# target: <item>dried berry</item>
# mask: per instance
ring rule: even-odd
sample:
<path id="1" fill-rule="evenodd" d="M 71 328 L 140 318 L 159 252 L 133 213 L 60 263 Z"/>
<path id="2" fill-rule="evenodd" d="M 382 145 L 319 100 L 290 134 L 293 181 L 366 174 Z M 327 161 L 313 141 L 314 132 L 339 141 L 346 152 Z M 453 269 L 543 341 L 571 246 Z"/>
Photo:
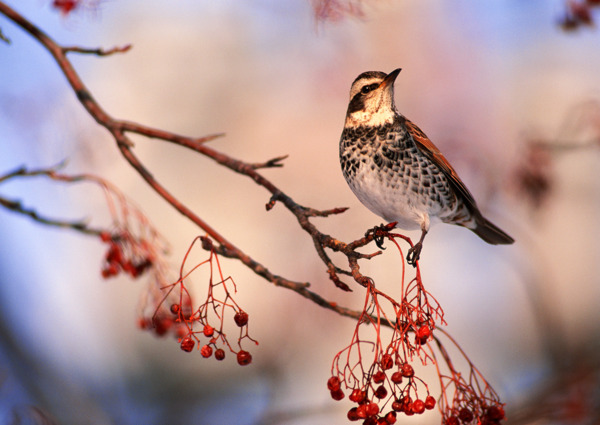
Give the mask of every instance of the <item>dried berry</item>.
<path id="1" fill-rule="evenodd" d="M 244 350 L 242 350 L 237 353 L 237 360 L 238 364 L 244 366 L 250 364 L 252 360 L 252 357 L 250 353 Z"/>
<path id="2" fill-rule="evenodd" d="M 444 423 L 446 424 L 444 425 L 459 425 L 459 419 L 455 416 L 451 416 L 447 418 L 446 419 Z"/>
<path id="3" fill-rule="evenodd" d="M 474 418 L 473 412 L 468 408 L 464 407 L 460 409 L 458 416 L 461 422 L 466 423 L 467 423 L 471 422 Z"/>
<path id="4" fill-rule="evenodd" d="M 379 371 L 374 374 L 373 375 L 373 382 L 378 384 L 384 381 L 385 379 L 385 374 L 383 371 Z"/>
<path id="5" fill-rule="evenodd" d="M 387 390 L 384 385 L 381 385 L 375 390 L 374 395 L 376 398 L 381 399 L 385 398 L 386 397 L 388 393 Z"/>
<path id="6" fill-rule="evenodd" d="M 225 352 L 224 350 L 219 348 L 215 352 L 215 358 L 220 361 L 224 359 L 225 357 Z"/>
<path id="7" fill-rule="evenodd" d="M 425 404 L 423 400 L 417 399 L 412 404 L 412 411 L 417 414 L 422 414 L 425 410 Z"/>
<path id="8" fill-rule="evenodd" d="M 190 352 L 192 351 L 195 345 L 195 341 L 191 338 L 189 337 L 185 337 L 181 342 L 180 346 L 183 351 Z"/>
<path id="9" fill-rule="evenodd" d="M 389 411 L 385 417 L 385 421 L 388 422 L 386 423 L 392 425 L 396 423 L 397 418 L 396 417 L 396 412 L 391 411 L 390 413 Z"/>
<path id="10" fill-rule="evenodd" d="M 240 327 L 247 325 L 248 321 L 248 315 L 245 311 L 240 311 L 235 314 L 234 319 L 235 323 Z"/>
<path id="11" fill-rule="evenodd" d="M 414 371 L 413 367 L 409 364 L 408 363 L 404 363 L 401 368 L 401 372 L 403 376 L 409 378 L 414 376 Z"/>
<path id="12" fill-rule="evenodd" d="M 354 389 L 349 397 L 350 400 L 354 402 L 359 403 L 363 402 L 366 398 L 366 392 L 359 389 Z"/>
<path id="13" fill-rule="evenodd" d="M 391 381 L 396 384 L 400 384 L 402 381 L 403 375 L 401 372 L 397 371 L 398 372 L 394 372 L 391 377 Z"/>
<path id="14" fill-rule="evenodd" d="M 367 417 L 372 417 L 378 414 L 379 412 L 379 407 L 377 403 L 372 402 L 365 405 L 366 407 L 366 411 Z"/>
<path id="15" fill-rule="evenodd" d="M 380 363 L 383 370 L 387 370 L 392 368 L 394 363 L 393 360 L 392 356 L 389 354 L 386 354 L 382 355 Z"/>
<path id="16" fill-rule="evenodd" d="M 203 329 L 203 334 L 207 337 L 211 337 L 214 333 L 214 328 L 211 326 L 207 324 L 206 324 Z"/>
<path id="17" fill-rule="evenodd" d="M 426 397 L 425 402 L 425 407 L 427 410 L 431 410 L 435 408 L 436 402 L 435 398 L 432 396 L 430 395 Z"/>
<path id="18" fill-rule="evenodd" d="M 327 382 L 327 388 L 331 391 L 335 391 L 339 389 L 340 389 L 340 380 L 337 376 L 333 376 L 329 378 Z"/>
<path id="19" fill-rule="evenodd" d="M 334 390 L 330 392 L 331 396 L 334 400 L 338 401 L 343 399 L 345 395 L 343 391 L 339 388 L 336 390 Z"/>
<path id="20" fill-rule="evenodd" d="M 358 415 L 357 411 L 357 407 L 353 407 L 348 411 L 347 416 L 350 421 L 357 421 L 361 418 Z"/>
<path id="21" fill-rule="evenodd" d="M 208 345 L 204 345 L 201 349 L 200 352 L 203 357 L 207 358 L 211 356 L 213 351 L 212 347 Z"/>
<path id="22" fill-rule="evenodd" d="M 486 416 L 493 420 L 500 420 L 504 419 L 505 415 L 505 414 L 504 410 L 502 406 L 492 406 L 490 407 L 489 407 L 486 413 Z"/>

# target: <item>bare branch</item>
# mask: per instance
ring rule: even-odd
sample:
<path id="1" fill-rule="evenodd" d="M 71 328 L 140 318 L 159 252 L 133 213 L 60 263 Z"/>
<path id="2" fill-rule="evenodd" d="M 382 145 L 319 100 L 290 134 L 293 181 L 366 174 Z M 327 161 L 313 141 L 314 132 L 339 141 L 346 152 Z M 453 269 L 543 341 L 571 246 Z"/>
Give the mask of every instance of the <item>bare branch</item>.
<path id="1" fill-rule="evenodd" d="M 88 54 L 100 56 L 107 56 L 112 55 L 118 53 L 124 53 L 128 51 L 133 47 L 131 44 L 128 44 L 123 46 L 111 48 L 112 49 L 92 48 L 85 48 L 77 46 L 62 47 L 62 53 L 66 54 L 71 52 L 83 54 Z"/>

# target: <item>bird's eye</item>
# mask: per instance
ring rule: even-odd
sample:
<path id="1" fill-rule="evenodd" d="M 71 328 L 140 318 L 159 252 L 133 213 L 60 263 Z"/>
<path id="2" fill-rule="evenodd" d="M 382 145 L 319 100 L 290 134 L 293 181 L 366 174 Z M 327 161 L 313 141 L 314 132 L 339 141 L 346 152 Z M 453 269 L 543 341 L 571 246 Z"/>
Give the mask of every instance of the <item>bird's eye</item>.
<path id="1" fill-rule="evenodd" d="M 379 85 L 377 84 L 371 84 L 369 85 L 363 86 L 361 90 L 361 93 L 365 94 L 371 91 L 377 87 Z"/>

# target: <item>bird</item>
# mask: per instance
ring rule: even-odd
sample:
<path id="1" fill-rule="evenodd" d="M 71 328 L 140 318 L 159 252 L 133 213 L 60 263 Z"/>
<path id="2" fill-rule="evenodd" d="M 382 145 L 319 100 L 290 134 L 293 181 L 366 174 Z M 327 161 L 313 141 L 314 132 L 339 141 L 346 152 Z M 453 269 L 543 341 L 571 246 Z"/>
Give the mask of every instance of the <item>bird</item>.
<path id="1" fill-rule="evenodd" d="M 341 168 L 346 181 L 357 198 L 371 211 L 396 227 L 406 230 L 421 230 L 420 240 L 410 248 L 406 258 L 408 263 L 415 267 L 422 251 L 424 239 L 432 223 L 440 222 L 458 225 L 469 229 L 486 242 L 493 245 L 514 243 L 514 239 L 483 216 L 474 198 L 449 162 L 420 128 L 397 110 L 394 100 L 394 83 L 402 68 L 398 68 L 388 74 L 378 71 L 362 72 L 351 85 L 350 98 L 339 146 L 339 153 Z M 381 247 L 382 239 L 376 243 Z"/>

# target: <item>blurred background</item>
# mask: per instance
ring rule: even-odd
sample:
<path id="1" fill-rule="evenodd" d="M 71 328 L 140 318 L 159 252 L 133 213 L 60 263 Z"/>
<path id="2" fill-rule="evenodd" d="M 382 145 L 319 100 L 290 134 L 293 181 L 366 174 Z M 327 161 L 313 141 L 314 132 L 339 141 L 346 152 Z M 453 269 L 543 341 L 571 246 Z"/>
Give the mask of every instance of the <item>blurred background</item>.
<path id="1" fill-rule="evenodd" d="M 564 0 L 505 1 L 449 0 L 365 2 L 361 12 L 319 22 L 310 1 L 105 1 L 80 7 L 64 17 L 45 0 L 6 1 L 63 45 L 108 48 L 132 43 L 132 51 L 104 58 L 78 55 L 69 56 L 99 104 L 112 116 L 195 137 L 225 131 L 226 137 L 210 142 L 215 149 L 252 163 L 288 154 L 284 167 L 262 172 L 299 204 L 320 209 L 347 206 L 347 213 L 314 221 L 322 231 L 349 242 L 382 221 L 359 203 L 345 183 L 339 167 L 338 148 L 352 80 L 363 71 L 403 69 L 395 85 L 397 109 L 422 128 L 456 168 L 487 217 L 517 239 L 515 246 L 491 247 L 463 228 L 438 224 L 428 235 L 421 261 L 422 281 L 444 308 L 449 331 L 507 403 L 508 423 L 600 423 L 600 380 L 597 351 L 600 339 L 600 220 L 600 35 L 593 25 L 564 32 Z M 251 348 L 254 363 L 241 369 L 233 360 L 219 362 L 183 352 L 173 339 L 158 339 L 136 327 L 138 300 L 146 287 L 144 280 L 102 279 L 100 270 L 106 247 L 98 239 L 34 223 L 26 218 L 0 208 L 0 423 L 41 423 L 48 417 L 61 424 L 344 424 L 351 403 L 332 401 L 325 386 L 334 355 L 349 343 L 355 324 L 269 283 L 233 261 L 222 260 L 223 271 L 237 282 L 236 301 L 250 314 L 250 334 L 261 343 Z M 0 175 L 19 167 L 49 167 L 68 159 L 67 173 L 95 173 L 118 185 L 147 215 L 171 245 L 170 263 L 176 268 L 199 230 L 164 203 L 123 160 L 108 134 L 86 114 L 47 51 L 2 16 L 0 28 L 11 44 L 0 42 Z M 135 151 L 160 182 L 223 235 L 276 274 L 312 284 L 312 289 L 339 304 L 360 310 L 363 292 L 343 293 L 333 286 L 308 237 L 281 205 L 266 213 L 269 194 L 245 177 L 233 173 L 192 152 L 154 140 L 135 138 Z M 2 183 L 0 194 L 54 218 L 87 219 L 97 227 L 111 223 L 102 192 L 85 185 L 65 185 L 38 178 Z M 399 258 L 392 249 L 361 267 L 392 295 L 398 286 Z M 408 419 L 414 423 L 439 424 L 438 412 Z"/>

